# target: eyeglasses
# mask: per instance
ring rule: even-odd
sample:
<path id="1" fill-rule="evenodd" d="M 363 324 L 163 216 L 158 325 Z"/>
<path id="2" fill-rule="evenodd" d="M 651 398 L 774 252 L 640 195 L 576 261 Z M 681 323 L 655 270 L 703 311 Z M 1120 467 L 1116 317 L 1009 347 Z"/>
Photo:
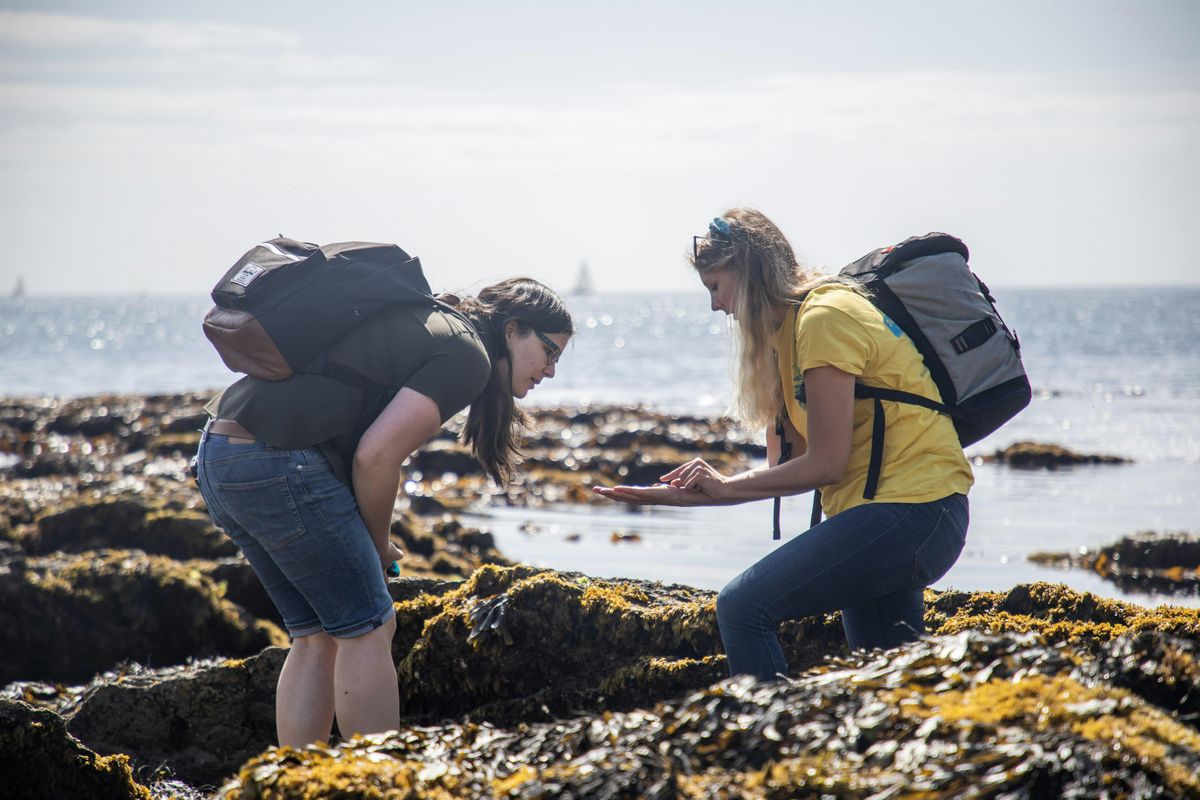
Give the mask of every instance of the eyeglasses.
<path id="1" fill-rule="evenodd" d="M 698 261 L 700 257 L 700 242 L 706 242 L 708 247 L 719 247 L 731 254 L 735 245 L 731 240 L 709 236 L 693 236 L 693 251 L 694 259 Z"/>
<path id="2" fill-rule="evenodd" d="M 561 348 L 551 339 L 539 330 L 534 329 L 534 332 L 545 348 L 548 366 L 552 366 L 556 364 L 561 354 Z"/>

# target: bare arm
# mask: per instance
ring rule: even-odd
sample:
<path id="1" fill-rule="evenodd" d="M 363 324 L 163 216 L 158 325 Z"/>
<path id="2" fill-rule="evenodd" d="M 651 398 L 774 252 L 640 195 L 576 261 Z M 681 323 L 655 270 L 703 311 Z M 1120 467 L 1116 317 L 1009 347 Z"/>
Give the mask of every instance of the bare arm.
<path id="1" fill-rule="evenodd" d="M 805 372 L 809 437 L 806 441 L 797 434 L 793 446 L 800 454 L 782 464 L 726 478 L 701 459 L 695 459 L 663 476 L 666 485 L 650 487 L 619 487 L 595 490 L 610 499 L 639 504 L 690 505 L 728 505 L 777 496 L 796 494 L 838 482 L 843 478 L 849 460 L 853 414 L 854 376 L 832 367 L 819 367 Z M 774 436 L 773 430 L 768 435 L 768 443 Z"/>
<path id="2" fill-rule="evenodd" d="M 399 486 L 401 464 L 441 427 L 440 411 L 432 399 L 411 389 L 402 388 L 365 432 L 355 452 L 352 473 L 353 488 L 360 512 L 382 561 L 387 561 L 391 518 Z"/>

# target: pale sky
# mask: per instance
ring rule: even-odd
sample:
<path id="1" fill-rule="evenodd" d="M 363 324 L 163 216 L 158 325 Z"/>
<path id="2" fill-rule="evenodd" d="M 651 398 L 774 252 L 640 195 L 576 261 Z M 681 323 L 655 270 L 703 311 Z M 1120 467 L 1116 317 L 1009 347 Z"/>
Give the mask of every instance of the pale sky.
<path id="1" fill-rule="evenodd" d="M 243 250 L 278 233 L 310 241 L 391 240 L 420 257 L 435 288 L 470 288 L 507 275 L 528 274 L 565 290 L 586 258 L 599 290 L 698 290 L 683 256 L 711 217 L 734 205 L 758 206 L 778 223 L 806 262 L 835 269 L 869 250 L 930 229 L 956 233 L 968 242 L 976 271 L 997 286 L 1200 285 L 1195 235 L 1200 218 L 1200 3 L 1153 0 L 881 2 L 377 2 L 210 0 L 203 2 L 0 2 L 0 295 L 23 276 L 30 294 L 129 292 L 204 294 Z"/>

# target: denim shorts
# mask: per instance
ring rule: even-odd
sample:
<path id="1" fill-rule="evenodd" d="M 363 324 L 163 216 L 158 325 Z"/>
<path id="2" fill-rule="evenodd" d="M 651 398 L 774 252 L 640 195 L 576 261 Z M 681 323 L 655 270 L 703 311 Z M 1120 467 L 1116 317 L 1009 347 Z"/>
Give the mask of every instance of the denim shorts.
<path id="1" fill-rule="evenodd" d="M 212 519 L 242 551 L 280 613 L 291 638 L 297 638 L 323 631 L 338 638 L 354 638 L 382 626 L 394 612 L 379 557 L 350 488 L 334 477 L 328 461 L 318 448 L 287 450 L 207 432 L 202 436 L 197 458 L 197 480 Z"/>

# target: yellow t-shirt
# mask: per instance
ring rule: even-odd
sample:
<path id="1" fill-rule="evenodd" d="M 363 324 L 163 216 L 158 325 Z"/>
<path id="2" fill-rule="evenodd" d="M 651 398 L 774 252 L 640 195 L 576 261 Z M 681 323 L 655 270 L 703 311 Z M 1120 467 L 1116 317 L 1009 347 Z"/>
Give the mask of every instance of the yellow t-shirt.
<path id="1" fill-rule="evenodd" d="M 900 328 L 862 295 L 834 283 L 811 291 L 799 307 L 792 307 L 776 335 L 775 344 L 788 417 L 799 433 L 808 439 L 806 409 L 796 398 L 806 370 L 830 365 L 854 376 L 858 382 L 871 386 L 895 389 L 939 400 L 940 395 L 916 347 Z M 873 401 L 855 399 L 850 460 L 842 482 L 821 488 L 823 510 L 828 517 L 867 502 L 929 502 L 957 493 L 966 494 L 974 481 L 950 417 L 923 407 L 883 400 L 886 424 L 881 473 L 874 501 L 863 498 L 871 450 Z"/>

